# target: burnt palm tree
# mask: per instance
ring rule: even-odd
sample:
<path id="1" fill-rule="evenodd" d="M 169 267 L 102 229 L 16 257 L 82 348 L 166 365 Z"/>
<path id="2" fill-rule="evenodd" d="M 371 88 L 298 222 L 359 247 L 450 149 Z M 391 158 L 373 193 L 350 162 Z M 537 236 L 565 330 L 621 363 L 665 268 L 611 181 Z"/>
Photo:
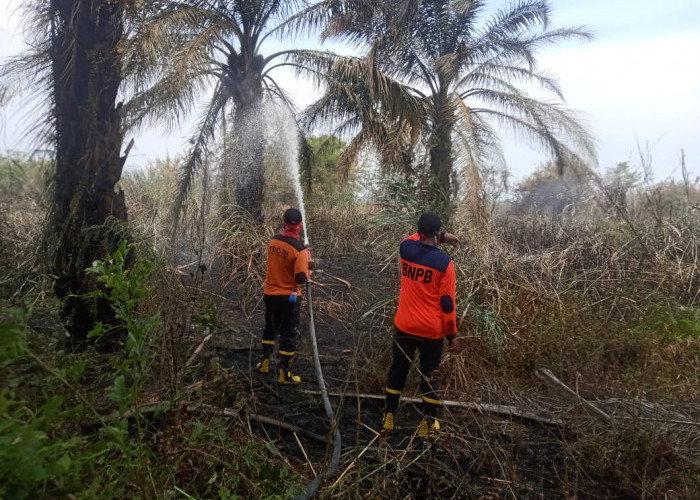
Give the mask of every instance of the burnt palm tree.
<path id="1" fill-rule="evenodd" d="M 305 52 L 291 48 L 263 54 L 263 46 L 272 38 L 289 32 L 288 19 L 300 9 L 304 2 L 293 0 L 183 0 L 179 1 L 162 1 L 134 39 L 133 51 L 130 56 L 129 72 L 135 75 L 134 86 L 142 90 L 128 108 L 134 123 L 165 121 L 170 127 L 180 126 L 197 108 L 201 109 L 196 131 L 190 140 L 191 148 L 184 164 L 176 208 L 181 207 L 193 183 L 194 176 L 203 166 L 208 153 L 217 139 L 232 138 L 233 151 L 223 163 L 223 203 L 228 203 L 232 177 L 236 177 L 235 202 L 246 212 L 256 218 L 261 216 L 264 181 L 265 120 L 263 116 L 263 105 L 266 100 L 276 101 L 294 111 L 294 105 L 273 76 L 276 69 L 289 64 L 287 59 L 291 54 Z"/>
<path id="2" fill-rule="evenodd" d="M 98 302 L 97 309 L 83 296 L 91 289 L 84 270 L 96 259 L 104 257 L 116 248 L 123 237 L 121 230 L 110 230 L 106 227 L 109 220 L 126 221 L 127 215 L 123 192 L 116 188 L 125 160 L 121 153 L 123 135 L 118 94 L 122 80 L 122 69 L 119 45 L 125 36 L 125 13 L 136 4 L 136 0 L 32 0 L 22 4 L 29 19 L 30 50 L 8 62 L 3 69 L 8 87 L 21 96 L 27 87 L 37 91 L 42 103 L 50 102 L 49 112 L 40 120 L 39 137 L 55 147 L 55 167 L 52 178 L 52 201 L 50 219 L 50 244 L 46 246 L 52 251 L 52 271 L 55 276 L 55 292 L 64 302 L 63 314 L 72 338 L 79 341 L 84 340 L 95 322 L 113 319 L 111 308 L 106 301 Z"/>
<path id="3" fill-rule="evenodd" d="M 325 0 L 301 13 L 302 22 L 324 27 L 324 37 L 345 40 L 360 48 L 365 55 L 359 58 L 316 57 L 303 62 L 329 74 L 330 79 L 326 93 L 310 111 L 312 119 L 341 116 L 340 130 L 355 129 L 355 138 L 347 152 L 350 156 L 361 149 L 361 144 L 382 142 L 382 155 L 389 155 L 387 148 L 396 148 L 394 156 L 399 157 L 419 145 L 425 149 L 428 167 L 444 191 L 454 196 L 459 185 L 457 174 L 462 168 L 470 179 L 478 178 L 478 167 L 503 161 L 499 129 L 505 129 L 551 153 L 561 169 L 568 158 L 578 155 L 590 159 L 596 158 L 592 137 L 573 112 L 565 106 L 562 92 L 556 80 L 537 69 L 537 50 L 571 39 L 588 39 L 591 35 L 583 28 L 549 29 L 550 7 L 547 0 L 524 0 L 514 3 L 483 21 L 485 1 L 476 0 L 408 0 L 404 2 L 359 0 Z M 548 99 L 535 98 L 527 92 L 529 88 L 548 94 Z M 348 94 L 348 88 L 357 89 L 356 93 Z"/>

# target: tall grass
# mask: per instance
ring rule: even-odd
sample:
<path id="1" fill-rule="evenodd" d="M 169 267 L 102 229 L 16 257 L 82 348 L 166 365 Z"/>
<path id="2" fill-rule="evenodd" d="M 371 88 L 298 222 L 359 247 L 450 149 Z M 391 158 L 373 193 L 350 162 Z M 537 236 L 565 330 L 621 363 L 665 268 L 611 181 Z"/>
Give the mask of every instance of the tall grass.
<path id="1" fill-rule="evenodd" d="M 40 278 L 33 272 L 39 265 L 37 258 L 41 251 L 43 222 L 45 215 L 45 209 L 43 193 L 49 171 L 49 165 L 42 162 L 0 155 L 0 297 L 5 298 L 11 297 L 20 302 L 23 295 L 35 292 L 40 285 Z"/>
<path id="2" fill-rule="evenodd" d="M 541 452 L 557 452 L 564 478 L 539 489 L 540 493 L 559 486 L 577 497 L 691 498 L 700 472 L 698 449 L 700 326 L 700 187 L 688 177 L 682 182 L 643 183 L 625 193 L 624 201 L 594 181 L 559 212 L 505 201 L 496 206 L 487 227 L 473 225 L 467 205 L 448 206 L 427 185 L 393 180 L 373 187 L 377 195 L 353 202 L 316 193 L 307 209 L 312 250 L 318 264 L 314 302 L 317 313 L 353 350 L 344 384 L 360 392 L 383 392 L 399 280 L 397 251 L 400 240 L 414 231 L 419 214 L 429 209 L 450 214 L 444 229 L 461 236 L 461 246 L 444 248 L 454 260 L 458 275 L 457 310 L 463 352 L 446 356 L 440 373 L 445 398 L 513 405 L 536 412 L 546 410 L 565 420 L 569 434 L 537 434 L 532 427 L 445 412 L 446 425 L 456 436 L 438 465 L 474 463 L 475 478 L 493 477 L 503 496 L 526 492 L 534 478 L 518 471 L 521 449 L 506 436 L 533 436 L 552 445 Z M 281 213 L 295 202 L 280 172 L 269 172 L 263 223 L 236 214 L 222 220 L 215 197 L 192 196 L 182 219 L 177 240 L 173 240 L 171 202 L 178 177 L 175 162 L 162 162 L 149 171 L 128 174 L 122 182 L 128 198 L 130 223 L 143 254 L 161 263 L 151 302 L 143 307 L 165 311 L 166 325 L 160 348 L 164 354 L 156 372 L 171 385 L 171 395 L 181 388 L 182 365 L 199 339 L 195 315 L 215 329 L 217 310 L 249 319 L 260 314 L 267 241 L 281 229 Z M 259 459 L 264 453 L 257 440 L 247 444 L 244 426 L 183 412 L 169 415 L 161 451 L 166 460 L 179 460 L 173 477 L 184 478 L 192 493 L 214 491 L 195 471 L 200 466 L 213 473 L 221 458 L 207 455 L 210 442 L 224 443 L 227 429 L 237 438 L 235 446 L 222 446 L 231 460 L 250 447 Z M 39 236 L 42 217 L 40 190 L 18 191 L 13 181 L 10 191 L 3 191 L 0 233 L 1 264 L 5 270 L 22 269 L 27 273 L 3 276 L 0 286 L 18 296 L 27 294 L 38 274 L 31 241 Z M 406 470 L 367 460 L 358 462 L 354 491 L 399 497 Z M 535 370 L 547 367 L 583 397 L 612 415 L 614 425 L 605 424 L 585 413 L 580 405 L 560 398 L 534 376 Z M 460 478 L 449 474 L 445 491 L 472 497 L 494 493 L 488 485 L 475 483 L 465 490 Z M 204 376 L 221 392 L 229 379 L 212 365 Z M 198 440 L 187 441 L 186 432 L 195 432 Z M 416 390 L 415 379 L 406 391 Z M 201 427 L 211 424 L 209 435 Z M 247 482 L 254 474 L 246 469 Z"/>

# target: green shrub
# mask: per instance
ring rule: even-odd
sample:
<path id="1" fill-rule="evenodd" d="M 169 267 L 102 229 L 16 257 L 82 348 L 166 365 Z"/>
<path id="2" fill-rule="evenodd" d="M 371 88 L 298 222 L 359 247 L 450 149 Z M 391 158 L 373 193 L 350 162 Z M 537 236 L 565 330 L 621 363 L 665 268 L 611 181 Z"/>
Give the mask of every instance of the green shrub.
<path id="1" fill-rule="evenodd" d="M 111 453 L 121 455 L 127 443 L 115 438 L 115 428 L 105 423 L 83 396 L 76 399 L 74 386 L 85 368 L 84 361 L 67 359 L 63 369 L 52 369 L 27 346 L 27 326 L 29 315 L 24 310 L 14 309 L 5 312 L 10 317 L 0 325 L 0 368 L 4 379 L 8 380 L 7 387 L 0 394 L 0 498 L 17 499 L 54 498 L 77 493 L 82 498 L 90 498 L 95 492 L 86 486 L 86 481 Z M 35 384 L 44 388 L 41 402 L 27 401 L 22 397 L 20 389 L 27 391 L 27 382 L 13 378 L 12 368 L 17 369 L 19 365 L 38 374 Z M 74 433 L 81 422 L 96 419 L 102 423 L 102 432 L 92 436 Z M 63 392 L 58 394 L 48 389 L 60 381 Z M 101 498 L 117 498 L 119 494 L 109 496 L 104 493 L 114 489 L 108 488 L 102 493 Z"/>
<path id="2" fill-rule="evenodd" d="M 664 340 L 675 341 L 680 341 L 688 339 L 700 339 L 700 309 L 689 307 L 673 307 L 669 305 L 665 306 L 657 305 L 651 309 L 648 313 L 641 317 L 631 329 L 634 333 L 642 335 L 653 335 Z"/>

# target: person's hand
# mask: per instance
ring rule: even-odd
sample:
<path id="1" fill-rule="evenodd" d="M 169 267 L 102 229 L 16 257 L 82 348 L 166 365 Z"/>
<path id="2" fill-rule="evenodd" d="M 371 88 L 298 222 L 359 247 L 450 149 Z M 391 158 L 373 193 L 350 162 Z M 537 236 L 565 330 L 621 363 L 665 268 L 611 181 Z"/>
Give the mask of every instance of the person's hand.
<path id="1" fill-rule="evenodd" d="M 444 242 L 452 245 L 456 245 L 460 244 L 460 241 L 458 237 L 452 233 L 444 232 L 443 235 Z"/>
<path id="2" fill-rule="evenodd" d="M 315 262 L 313 258 L 311 253 L 311 249 L 310 245 L 306 245 L 306 249 L 308 253 L 308 266 L 309 270 L 313 270 L 315 267 Z"/>
<path id="3" fill-rule="evenodd" d="M 457 341 L 457 337 L 456 335 L 452 337 L 447 337 L 447 350 L 452 353 L 461 351 L 459 345 Z"/>
<path id="4" fill-rule="evenodd" d="M 447 348 L 449 352 L 457 352 L 459 351 L 459 347 L 457 341 L 457 337 L 455 336 L 453 337 L 447 337 L 447 344 L 448 342 Z"/>

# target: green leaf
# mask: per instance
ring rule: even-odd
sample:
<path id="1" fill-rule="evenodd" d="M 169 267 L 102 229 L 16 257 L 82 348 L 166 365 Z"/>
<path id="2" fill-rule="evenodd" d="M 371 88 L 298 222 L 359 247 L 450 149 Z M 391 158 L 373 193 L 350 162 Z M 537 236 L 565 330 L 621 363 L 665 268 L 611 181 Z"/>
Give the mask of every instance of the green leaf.
<path id="1" fill-rule="evenodd" d="M 197 500 L 197 499 L 183 490 L 176 486 L 175 485 L 174 489 L 181 494 L 188 500 Z"/>
<path id="2" fill-rule="evenodd" d="M 62 469 L 64 471 L 69 471 L 71 466 L 72 461 L 71 458 L 68 454 L 64 454 L 55 464 L 58 469 Z"/>
<path id="3" fill-rule="evenodd" d="M 88 334 L 88 338 L 93 338 L 102 336 L 105 332 L 112 328 L 111 325 L 98 321 L 94 325 Z"/>
<path id="4" fill-rule="evenodd" d="M 282 456 L 280 452 L 272 442 L 267 442 L 265 445 L 266 449 L 271 453 L 276 456 L 280 457 Z"/>
<path id="5" fill-rule="evenodd" d="M 25 336 L 26 326 L 28 322 L 28 312 L 19 308 L 10 308 L 5 310 L 11 317 L 10 321 L 0 322 L 0 366 L 4 366 L 19 358 L 26 353 Z"/>
<path id="6" fill-rule="evenodd" d="M 120 375 L 115 378 L 114 383 L 107 393 L 107 397 L 118 404 L 120 412 L 123 412 L 133 403 L 131 391 L 127 388 L 124 375 Z"/>
<path id="7" fill-rule="evenodd" d="M 55 396 L 51 398 L 40 408 L 39 413 L 48 419 L 51 419 L 56 416 L 64 400 L 63 396 Z"/>
<path id="8" fill-rule="evenodd" d="M 79 380 L 83 373 L 86 366 L 86 361 L 79 361 L 69 366 L 65 369 L 65 375 L 66 379 L 70 382 L 75 383 Z"/>

